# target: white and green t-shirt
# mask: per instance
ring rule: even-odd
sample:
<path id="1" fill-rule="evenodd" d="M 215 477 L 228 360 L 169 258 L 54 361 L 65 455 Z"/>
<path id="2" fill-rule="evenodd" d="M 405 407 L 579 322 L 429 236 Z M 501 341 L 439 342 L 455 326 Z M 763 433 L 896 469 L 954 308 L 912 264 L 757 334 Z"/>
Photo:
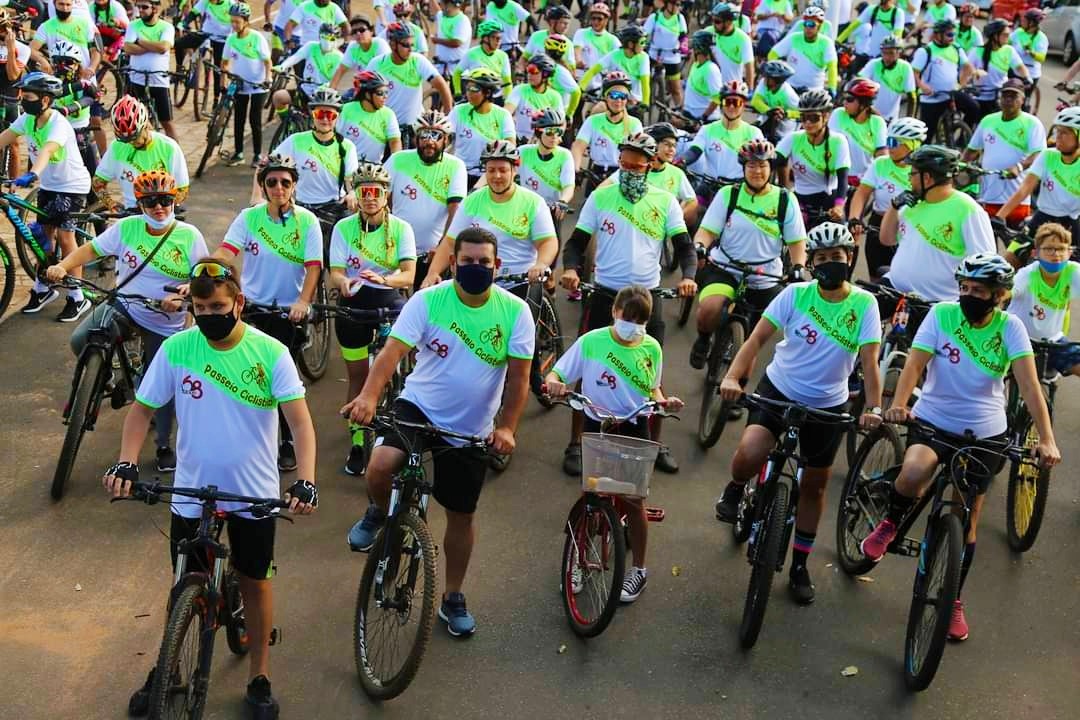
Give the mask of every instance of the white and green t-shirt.
<path id="1" fill-rule="evenodd" d="M 981 47 L 985 42 L 980 29 L 973 25 L 969 28 L 965 28 L 961 25 L 957 29 L 955 44 L 966 53 L 977 47 Z"/>
<path id="2" fill-rule="evenodd" d="M 400 64 L 396 63 L 392 52 L 373 59 L 366 68 L 379 73 L 387 80 L 389 93 L 386 104 L 397 116 L 399 125 L 414 125 L 422 110 L 423 92 L 423 83 L 439 75 L 435 67 L 425 56 L 412 52 L 406 62 Z"/>
<path id="3" fill-rule="evenodd" d="M 447 235 L 452 242 L 464 230 L 471 227 L 481 227 L 495 234 L 498 245 L 498 255 L 502 262 L 499 274 L 515 274 L 527 272 L 537 261 L 536 244 L 556 237 L 551 214 L 541 195 L 518 185 L 508 201 L 497 204 L 491 197 L 490 188 L 485 186 L 469 194 L 462 203 L 451 222 Z"/>
<path id="4" fill-rule="evenodd" d="M 1032 154 L 1046 149 L 1046 132 L 1043 123 L 1036 117 L 1023 111 L 1011 120 L 1005 120 L 1000 111 L 984 116 L 973 133 L 968 145 L 968 149 L 981 151 L 980 165 L 987 170 L 1001 170 L 1014 167 Z M 1003 204 L 1020 188 L 1022 177 L 1004 178 L 998 175 L 985 175 L 980 180 L 979 200 L 984 203 Z"/>
<path id="5" fill-rule="evenodd" d="M 934 92 L 928 95 L 924 94 L 920 97 L 920 103 L 940 103 L 949 100 L 951 93 L 959 87 L 959 71 L 969 63 L 968 54 L 954 45 L 940 47 L 932 42 L 916 51 L 911 63 L 914 70 L 920 74 L 920 79 L 930 87 Z"/>
<path id="6" fill-rule="evenodd" d="M 83 67 L 88 67 L 90 62 L 89 48 L 97 34 L 96 26 L 90 18 L 74 14 L 66 20 L 62 21 L 58 18 L 50 18 L 40 24 L 34 34 L 33 40 L 43 43 L 46 57 L 51 57 L 54 53 L 56 42 L 65 39 L 81 51 Z"/>
<path id="7" fill-rule="evenodd" d="M 543 92 L 539 92 L 527 82 L 514 87 L 506 100 L 505 105 L 513 108 L 513 115 L 517 136 L 528 138 L 533 136 L 532 123 L 532 117 L 534 113 L 550 108 L 556 109 L 565 114 L 565 108 L 561 93 L 548 83 Z"/>
<path id="8" fill-rule="evenodd" d="M 910 174 L 910 167 L 906 165 L 902 166 L 898 165 L 887 155 L 875 158 L 866 171 L 860 178 L 860 185 L 870 187 L 873 192 L 873 212 L 883 216 L 891 206 L 892 200 L 902 193 L 911 189 Z"/>
<path id="9" fill-rule="evenodd" d="M 842 168 L 851 168 L 851 158 L 848 141 L 843 135 L 830 131 L 826 142 L 815 145 L 811 143 L 805 131 L 800 130 L 781 139 L 776 148 L 777 155 L 786 158 L 792 172 L 795 192 L 801 195 L 808 195 L 818 193 L 834 193 L 838 187 L 837 171 Z"/>
<path id="10" fill-rule="evenodd" d="M 829 65 L 837 64 L 837 55 L 834 43 L 828 36 L 819 33 L 813 41 L 807 41 L 803 33 L 794 33 L 784 38 L 774 46 L 770 53 L 786 60 L 796 72 L 788 81 L 793 87 L 809 89 L 825 89 Z"/>
<path id="11" fill-rule="evenodd" d="M 502 28 L 501 47 L 505 48 L 516 47 L 519 43 L 520 24 L 530 17 L 530 12 L 514 0 L 508 0 L 501 9 L 492 2 L 487 2 L 484 19 L 497 21 Z"/>
<path id="12" fill-rule="evenodd" d="M 401 398 L 417 406 L 435 426 L 461 433 L 485 437 L 493 431 L 493 420 L 501 404 L 509 359 L 531 360 L 534 350 L 535 328 L 527 302 L 494 285 L 485 304 L 475 308 L 465 305 L 458 296 L 455 282 L 443 282 L 416 293 L 405 305 L 391 331 L 391 337 L 417 350 L 416 366 L 406 379 Z M 449 444 L 460 445 L 464 443 L 448 438 Z"/>
<path id="13" fill-rule="evenodd" d="M 386 40 L 380 37 L 373 37 L 370 46 L 365 50 L 356 40 L 348 42 L 341 63 L 347 70 L 355 70 L 359 68 L 366 68 L 373 59 L 384 54 L 392 52 Z"/>
<path id="14" fill-rule="evenodd" d="M 1010 35 L 1009 41 L 1020 56 L 1025 66 L 1028 70 L 1029 77 L 1033 80 L 1041 78 L 1042 62 L 1034 57 L 1037 56 L 1045 58 L 1049 48 L 1049 40 L 1047 34 L 1037 29 L 1033 35 L 1021 27 L 1017 27 Z"/>
<path id="15" fill-rule="evenodd" d="M 874 58 L 858 74 L 877 82 L 879 86 L 878 94 L 873 101 L 873 107 L 885 120 L 890 121 L 899 117 L 901 99 L 915 92 L 917 88 L 913 67 L 905 60 L 899 58 L 891 68 L 886 67 L 882 58 Z"/>
<path id="16" fill-rule="evenodd" d="M 31 165 L 36 162 L 39 154 L 46 144 L 55 143 L 59 146 L 40 175 L 39 182 L 42 190 L 75 194 L 84 194 L 90 191 L 90 177 L 78 148 L 75 132 L 68 120 L 57 111 L 50 111 L 48 119 L 39 129 L 36 117 L 21 113 L 8 128 L 17 135 L 26 137 L 28 141 L 28 151 Z"/>
<path id="17" fill-rule="evenodd" d="M 129 67 L 134 71 L 144 71 L 134 73 L 127 79 L 131 82 L 150 87 L 169 87 L 171 80 L 166 74 L 170 69 L 171 51 L 167 50 L 161 53 L 151 52 L 130 56 Z M 157 43 L 167 43 L 171 49 L 175 36 L 175 28 L 168 22 L 160 18 L 151 26 L 140 18 L 135 20 L 128 26 L 124 39 L 125 43 L 134 43 L 136 39 Z"/>
<path id="18" fill-rule="evenodd" d="M 1064 337 L 1070 314 L 1071 300 L 1080 296 L 1080 263 L 1069 261 L 1058 276 L 1054 284 L 1050 285 L 1043 276 L 1038 262 L 1033 262 L 1019 270 L 1016 274 L 1008 312 L 1020 318 L 1032 339 L 1055 341 Z"/>
<path id="19" fill-rule="evenodd" d="M 647 40 L 647 46 L 649 54 L 652 60 L 667 64 L 681 63 L 683 59 L 679 51 L 680 47 L 680 38 L 686 36 L 688 31 L 686 19 L 682 13 L 677 11 L 671 16 L 659 10 L 650 14 L 644 23 L 643 29 Z"/>
<path id="20" fill-rule="evenodd" d="M 830 130 L 845 137 L 849 148 L 851 164 L 849 174 L 853 177 L 861 177 L 875 157 L 876 152 L 886 148 L 887 126 L 885 119 L 879 115 L 870 114 L 866 121 L 861 123 L 856 121 L 844 110 L 839 110 L 830 114 L 829 123 Z"/>
<path id="21" fill-rule="evenodd" d="M 211 0 L 200 0 L 195 5 L 193 11 L 202 15 L 199 31 L 207 34 L 212 40 L 224 41 L 231 32 L 231 27 L 229 10 L 231 5 L 230 0 L 219 0 L 215 3 Z"/>
<path id="22" fill-rule="evenodd" d="M 599 63 L 602 58 L 621 47 L 620 41 L 615 35 L 606 30 L 597 33 L 590 27 L 578 29 L 573 36 L 573 47 L 581 50 L 582 61 L 585 68 L 590 68 Z M 587 89 L 595 89 L 601 87 L 602 79 L 597 73 L 591 80 Z M 583 72 L 579 70 L 579 79 Z"/>
<path id="23" fill-rule="evenodd" d="M 778 14 L 784 16 L 789 16 L 794 14 L 794 10 L 790 0 L 762 0 L 755 10 L 755 16 L 760 17 L 766 15 Z M 770 17 L 758 20 L 757 26 L 759 32 L 763 30 L 769 30 L 777 32 L 781 32 L 787 24 L 784 17 Z"/>
<path id="24" fill-rule="evenodd" d="M 759 80 L 752 94 L 749 105 L 760 114 L 768 110 L 781 108 L 785 110 L 789 118 L 794 116 L 798 111 L 799 96 L 788 82 L 784 82 L 775 90 L 770 90 L 764 80 Z M 782 138 L 789 135 L 795 131 L 795 121 L 791 119 L 784 119 L 778 124 L 777 135 Z"/>
<path id="25" fill-rule="evenodd" d="M 729 35 L 722 35 L 716 32 L 714 26 L 706 29 L 714 35 L 714 45 L 712 49 L 712 57 L 721 70 L 724 83 L 742 80 L 744 76 L 744 69 L 745 65 L 754 61 L 753 44 L 748 34 L 736 27 Z"/>
<path id="26" fill-rule="evenodd" d="M 558 146 L 554 148 L 552 154 L 545 158 L 541 157 L 538 144 L 528 144 L 520 147 L 521 164 L 519 168 L 518 181 L 520 185 L 537 193 L 549 204 L 559 200 L 563 189 L 574 186 L 576 176 L 572 154 L 568 149 Z"/>
<path id="27" fill-rule="evenodd" d="M 387 221 L 372 230 L 363 231 L 358 214 L 352 214 L 337 222 L 332 231 L 329 252 L 330 269 L 343 269 L 348 278 L 366 286 L 382 289 L 386 287 L 360 278 L 361 272 L 368 269 L 380 274 L 386 274 L 398 268 L 401 262 L 416 259 L 415 237 L 409 224 L 392 215 L 387 215 Z"/>
<path id="28" fill-rule="evenodd" d="M 896 289 L 902 292 L 914 292 L 925 299 L 934 301 L 955 300 L 959 294 L 954 272 L 963 258 L 975 253 L 996 252 L 996 242 L 987 214 L 976 201 L 959 191 L 955 191 L 944 200 L 934 203 L 923 201 L 900 210 L 897 231 L 898 246 L 887 276 Z"/>
<path id="29" fill-rule="evenodd" d="M 595 263 L 595 277 L 598 285 L 616 290 L 635 283 L 650 289 L 660 286 L 660 259 L 665 240 L 687 231 L 681 208 L 674 195 L 649 184 L 646 193 L 638 202 L 632 203 L 624 197 L 618 185 L 604 185 L 588 196 L 575 227 L 593 236 L 596 244 Z"/>
<path id="30" fill-rule="evenodd" d="M 401 134 L 397 118 L 393 111 L 386 105 L 372 112 L 367 112 L 360 101 L 350 101 L 343 106 L 336 125 L 337 131 L 355 145 L 358 158 L 380 164 L 390 140 L 400 138 Z"/>
<path id="31" fill-rule="evenodd" d="M 320 86 L 329 84 L 335 72 L 341 63 L 344 56 L 340 50 L 333 50 L 325 54 L 321 48 L 320 42 L 316 40 L 302 45 L 298 51 L 281 64 L 283 68 L 288 68 L 294 65 L 302 63 L 300 88 L 309 98 Z"/>
<path id="32" fill-rule="evenodd" d="M 921 325 L 913 342 L 913 347 L 931 354 L 922 391 L 912 410 L 916 417 L 950 433 L 961 434 L 970 429 L 979 439 L 1004 433 L 1007 428 L 1005 408 L 1004 378 L 1014 360 L 1033 354 L 1027 331 L 1020 319 L 1001 310 L 995 310 L 989 323 L 981 328 L 972 327 L 965 319 L 957 302 L 942 302 L 933 307 Z"/>
<path id="33" fill-rule="evenodd" d="M 423 162 L 415 149 L 394 152 L 387 160 L 385 166 L 391 177 L 390 195 L 394 214 L 410 225 L 414 231 L 416 249 L 421 255 L 434 250 L 443 236 L 449 211 L 448 203 L 461 201 L 467 193 L 467 175 L 465 165 L 458 157 L 445 152 L 440 160 L 429 165 Z"/>
<path id="34" fill-rule="evenodd" d="M 1029 169 L 1028 173 L 1040 179 L 1040 192 L 1036 201 L 1036 207 L 1041 211 L 1052 216 L 1075 218 L 1080 217 L 1080 163 L 1075 160 L 1069 165 L 1063 162 L 1060 151 L 1048 148 L 1039 153 Z"/>
<path id="35" fill-rule="evenodd" d="M 873 57 L 879 57 L 881 44 L 884 39 L 891 35 L 899 37 L 904 30 L 906 19 L 905 12 L 894 5 L 891 11 L 882 9 L 877 5 L 869 5 L 858 15 L 858 20 L 861 24 L 870 28 L 863 40 L 862 44 L 856 47 L 857 52 L 863 53 Z"/>
<path id="36" fill-rule="evenodd" d="M 643 131 L 641 121 L 625 112 L 621 120 L 612 122 L 607 113 L 598 113 L 585 118 L 576 136 L 575 142 L 580 141 L 586 143 L 592 164 L 610 168 L 618 165 L 619 157 L 618 146 L 629 136 Z"/>
<path id="37" fill-rule="evenodd" d="M 266 65 L 271 58 L 270 44 L 261 33 L 248 29 L 245 37 L 241 38 L 235 33 L 230 33 L 226 39 L 222 57 L 230 62 L 229 71 L 243 79 L 239 89 L 239 94 L 254 94 L 267 92 L 267 88 L 259 86 L 268 81 Z"/>
<path id="38" fill-rule="evenodd" d="M 288 136 L 273 152 L 294 158 L 300 176 L 296 188 L 296 201 L 305 204 L 317 204 L 340 201 L 346 191 L 339 182 L 339 178 L 349 179 L 358 169 L 357 147 L 349 141 L 333 139 L 329 144 L 323 144 L 316 139 L 313 131 L 304 131 Z"/>
<path id="39" fill-rule="evenodd" d="M 795 401 L 820 409 L 838 406 L 846 402 L 849 396 L 848 379 L 857 360 L 859 351 L 864 345 L 879 343 L 881 339 L 881 324 L 876 299 L 871 293 L 852 285 L 847 296 L 841 301 L 830 301 L 821 296 L 817 280 L 787 286 L 765 309 L 763 317 L 783 333 L 783 339 L 776 345 L 773 358 L 766 369 L 767 378 L 782 394 Z"/>
<path id="40" fill-rule="evenodd" d="M 152 130 L 149 144 L 139 149 L 126 142 L 114 139 L 109 145 L 108 150 L 102 158 L 95 173 L 95 177 L 107 181 L 117 180 L 121 190 L 123 206 L 130 209 L 137 206 L 133 188 L 134 179 L 141 174 L 153 170 L 160 170 L 172 175 L 178 189 L 187 188 L 190 184 L 186 159 L 178 143 L 164 134 Z"/>
<path id="41" fill-rule="evenodd" d="M 719 115 L 715 107 L 709 118 L 705 118 L 704 114 L 711 102 L 720 103 L 720 93 L 725 83 L 721 69 L 715 62 L 707 61 L 692 65 L 687 78 L 684 91 L 684 104 L 683 109 L 692 116 L 708 120 L 714 119 Z"/>
<path id="42" fill-rule="evenodd" d="M 476 45 L 468 50 L 458 66 L 456 78 L 472 69 L 479 68 L 487 68 L 504 80 L 504 87 L 509 89 L 511 81 L 511 71 L 509 57 L 505 51 L 497 49 L 489 55 L 481 45 Z M 464 90 L 464 80 L 460 90 Z"/>
<path id="43" fill-rule="evenodd" d="M 465 164 L 470 175 L 478 175 L 482 173 L 480 157 L 487 144 L 495 140 L 502 139 L 512 141 L 516 139 L 516 130 L 513 116 L 504 108 L 492 103 L 488 103 L 488 112 L 481 112 L 468 102 L 453 106 L 449 117 L 454 133 L 454 152 Z"/>
<path id="44" fill-rule="evenodd" d="M 434 46 L 434 56 L 436 61 L 453 67 L 463 59 L 470 46 L 472 38 L 472 25 L 469 18 L 463 11 L 454 16 L 449 16 L 440 10 L 436 15 L 436 38 L 451 40 L 459 40 L 461 44 L 454 48 L 439 44 Z"/>
<path id="45" fill-rule="evenodd" d="M 806 241 L 806 231 L 797 198 L 786 189 L 771 185 L 764 195 L 754 196 L 743 182 L 735 209 L 725 223 L 735 186 L 727 186 L 720 189 L 709 206 L 701 222 L 701 227 L 718 237 L 710 250 L 710 260 L 723 266 L 730 259 L 761 267 L 761 272 L 771 275 L 782 275 L 783 266 L 780 258 L 783 246 Z M 749 288 L 758 289 L 775 286 L 779 281 L 763 275 L 752 275 L 748 281 Z M 778 221 L 781 192 L 789 194 L 787 207 L 782 223 Z M 730 267 L 724 269 L 737 278 L 742 274 Z"/>
<path id="46" fill-rule="evenodd" d="M 600 58 L 598 64 L 601 68 L 600 75 L 616 70 L 624 72 L 630 77 L 630 95 L 639 102 L 643 100 L 642 81 L 650 76 L 651 66 L 648 54 L 644 52 L 638 52 L 628 57 L 621 47 Z"/>
<path id="47" fill-rule="evenodd" d="M 553 33 L 548 29 L 540 29 L 532 33 L 526 43 L 524 50 L 524 57 L 530 58 L 536 55 L 546 55 L 544 44 L 548 37 Z M 570 42 L 565 53 L 561 59 L 561 61 L 568 63 L 572 68 L 575 64 L 574 49 L 574 42 Z"/>
<path id="48" fill-rule="evenodd" d="M 192 267 L 201 259 L 209 255 L 206 243 L 197 227 L 177 220 L 173 231 L 141 271 L 133 275 L 164 237 L 149 234 L 142 214 L 121 219 L 92 241 L 93 249 L 98 256 L 116 256 L 117 285 L 124 283 L 124 292 L 141 295 L 158 301 L 172 294 L 164 290 L 165 285 L 177 285 L 188 281 Z M 184 327 L 186 313 L 182 311 L 168 313 L 152 310 L 135 301 L 126 306 L 127 313 L 142 327 L 162 336 L 172 335 Z"/>
<path id="49" fill-rule="evenodd" d="M 991 51 L 988 65 L 983 62 L 984 48 L 976 48 L 970 51 L 968 58 L 974 67 L 978 70 L 985 70 L 987 74 L 973 82 L 977 88 L 977 98 L 981 101 L 991 101 L 996 99 L 998 92 L 1008 78 L 1010 71 L 1015 71 L 1024 66 L 1023 60 L 1012 45 L 1006 45 L 996 50 Z"/>
<path id="50" fill-rule="evenodd" d="M 701 156 L 688 168 L 694 172 L 718 179 L 740 179 L 744 174 L 738 159 L 738 152 L 748 141 L 764 138 L 759 128 L 740 119 L 734 128 L 725 127 L 725 120 L 717 120 L 701 127 L 689 146 L 702 150 Z"/>
<path id="51" fill-rule="evenodd" d="M 319 31 L 322 24 L 330 24 L 336 27 L 348 22 L 346 15 L 336 3 L 330 2 L 321 7 L 313 0 L 309 0 L 297 4 L 289 20 L 296 23 L 301 43 L 318 42 L 319 38 Z"/>
<path id="52" fill-rule="evenodd" d="M 662 350 L 658 341 L 647 335 L 638 345 L 628 346 L 617 342 L 612 327 L 603 327 L 581 335 L 558 360 L 552 370 L 564 384 L 573 385 L 581 380 L 583 390 L 595 403 L 618 416 L 625 416 L 636 410 L 653 395 L 653 391 L 660 387 L 662 372 Z M 583 412 L 594 421 L 603 420 L 587 406 Z"/>
<path id="53" fill-rule="evenodd" d="M 138 402 L 155 410 L 174 400 L 178 424 L 177 445 L 177 465 L 173 481 L 177 487 L 200 488 L 215 484 L 221 491 L 252 497 L 275 498 L 281 496 L 280 475 L 277 466 L 279 422 L 277 408 L 282 403 L 304 398 L 305 390 L 289 351 L 282 343 L 247 324 L 239 344 L 226 351 L 215 350 L 195 326 L 166 339 L 152 361 L 135 395 Z M 194 519 L 200 515 L 200 506 L 177 497 L 171 512 Z M 217 506 L 224 511 L 240 511 L 244 504 L 222 502 Z"/>
<path id="54" fill-rule="evenodd" d="M 245 297 L 259 304 L 291 305 L 300 297 L 307 266 L 321 266 L 323 260 L 321 227 L 317 218 L 310 210 L 294 205 L 284 222 L 272 219 L 267 210 L 267 203 L 263 202 L 241 211 L 226 232 L 222 246 L 242 257 L 242 285 Z"/>

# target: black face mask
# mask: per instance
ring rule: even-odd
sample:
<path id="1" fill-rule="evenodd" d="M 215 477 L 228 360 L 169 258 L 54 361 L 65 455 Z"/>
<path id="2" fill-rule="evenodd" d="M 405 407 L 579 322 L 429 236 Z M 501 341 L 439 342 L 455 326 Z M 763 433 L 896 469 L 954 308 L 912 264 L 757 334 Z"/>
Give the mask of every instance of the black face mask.
<path id="1" fill-rule="evenodd" d="M 208 340 L 217 342 L 225 339 L 232 331 L 240 320 L 230 311 L 223 314 L 196 314 L 194 317 L 197 327 Z"/>
<path id="2" fill-rule="evenodd" d="M 971 295 L 961 295 L 959 298 L 959 304 L 962 312 L 968 323 L 974 325 L 985 319 L 992 311 L 996 304 L 993 298 L 981 298 Z"/>
<path id="3" fill-rule="evenodd" d="M 476 263 L 464 265 L 457 265 L 455 272 L 455 277 L 457 282 L 466 293 L 472 295 L 482 295 L 492 285 L 494 276 L 494 267 L 486 266 Z"/>
<path id="4" fill-rule="evenodd" d="M 815 263 L 813 270 L 813 275 L 818 281 L 820 287 L 826 290 L 835 290 L 841 287 L 844 282 L 849 278 L 850 270 L 848 263 L 841 261 L 829 261 L 831 262 Z"/>
<path id="5" fill-rule="evenodd" d="M 34 101 L 26 99 L 22 99 L 20 102 L 21 109 L 28 114 L 32 116 L 39 116 L 43 111 L 43 101 L 40 99 Z"/>
<path id="6" fill-rule="evenodd" d="M 65 11 L 55 10 L 55 14 L 58 19 L 62 21 L 68 20 L 72 14 L 72 11 Z"/>

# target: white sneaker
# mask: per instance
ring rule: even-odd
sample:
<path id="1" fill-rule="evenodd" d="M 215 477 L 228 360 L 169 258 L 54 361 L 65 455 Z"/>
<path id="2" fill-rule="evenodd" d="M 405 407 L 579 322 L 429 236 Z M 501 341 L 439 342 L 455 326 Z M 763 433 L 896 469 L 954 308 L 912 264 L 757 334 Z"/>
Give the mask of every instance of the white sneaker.
<path id="1" fill-rule="evenodd" d="M 635 601 L 643 591 L 647 583 L 647 571 L 645 568 L 631 567 L 624 579 L 620 599 L 622 603 L 631 603 Z"/>

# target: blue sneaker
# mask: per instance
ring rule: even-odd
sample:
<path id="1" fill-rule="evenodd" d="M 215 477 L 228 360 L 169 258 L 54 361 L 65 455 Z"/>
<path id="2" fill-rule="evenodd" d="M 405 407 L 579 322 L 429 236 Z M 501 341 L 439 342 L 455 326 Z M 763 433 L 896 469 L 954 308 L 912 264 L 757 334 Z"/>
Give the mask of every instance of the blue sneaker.
<path id="1" fill-rule="evenodd" d="M 438 614 L 439 618 L 447 623 L 448 632 L 455 637 L 471 636 L 476 630 L 475 618 L 466 610 L 465 596 L 459 592 L 452 592 L 447 594 L 440 607 Z"/>
<path id="2" fill-rule="evenodd" d="M 386 516 L 385 512 L 375 504 L 371 504 L 362 519 L 351 528 L 348 534 L 348 543 L 353 552 L 367 552 L 371 549 L 375 542 L 376 535 L 385 522 Z"/>

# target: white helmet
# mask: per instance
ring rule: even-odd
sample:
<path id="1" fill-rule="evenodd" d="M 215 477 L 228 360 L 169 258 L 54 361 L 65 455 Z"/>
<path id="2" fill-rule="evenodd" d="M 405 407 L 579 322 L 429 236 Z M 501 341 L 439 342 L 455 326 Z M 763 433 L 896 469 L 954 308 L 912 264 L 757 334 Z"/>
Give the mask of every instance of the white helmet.
<path id="1" fill-rule="evenodd" d="M 820 8 L 825 11 L 827 11 L 829 6 L 828 0 L 809 0 L 806 7 L 816 7 Z"/>
<path id="2" fill-rule="evenodd" d="M 825 10 L 818 6 L 810 5 L 804 11 L 802 17 L 805 20 L 813 20 L 819 23 L 823 23 L 826 19 L 826 15 Z"/>
<path id="3" fill-rule="evenodd" d="M 838 247 L 853 249 L 856 245 L 855 240 L 846 226 L 835 222 L 823 222 L 809 231 L 806 244 L 806 249 L 810 253 L 820 250 Z"/>
<path id="4" fill-rule="evenodd" d="M 1080 131 L 1080 106 L 1072 106 L 1064 109 L 1059 112 L 1056 117 L 1053 124 L 1056 126 L 1064 126 L 1075 130 Z"/>
<path id="5" fill-rule="evenodd" d="M 912 117 L 902 117 L 893 121 L 888 129 L 888 136 L 903 140 L 916 140 L 921 142 L 925 142 L 928 132 L 927 126 L 922 120 Z"/>

